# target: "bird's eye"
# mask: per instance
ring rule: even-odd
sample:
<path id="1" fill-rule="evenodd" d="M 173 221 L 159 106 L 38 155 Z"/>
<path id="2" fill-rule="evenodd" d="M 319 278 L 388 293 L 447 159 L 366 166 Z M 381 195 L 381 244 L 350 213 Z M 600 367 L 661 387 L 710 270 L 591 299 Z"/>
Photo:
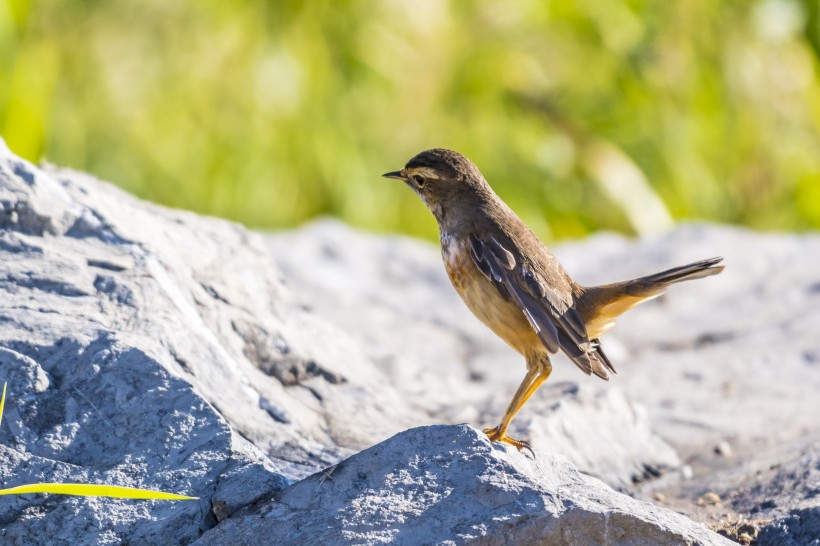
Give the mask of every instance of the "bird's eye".
<path id="1" fill-rule="evenodd" d="M 424 186 L 425 181 L 423 177 L 419 175 L 415 175 L 412 177 L 415 184 L 420 188 Z"/>

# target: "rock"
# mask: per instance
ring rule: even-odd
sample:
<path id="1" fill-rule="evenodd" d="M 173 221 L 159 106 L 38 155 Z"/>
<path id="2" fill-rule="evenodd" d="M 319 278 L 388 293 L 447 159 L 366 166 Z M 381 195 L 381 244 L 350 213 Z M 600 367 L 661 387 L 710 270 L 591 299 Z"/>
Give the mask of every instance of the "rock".
<path id="1" fill-rule="evenodd" d="M 36 359 L 9 349 L 0 349 L 0 368 L 10 387 L 0 440 L 0 479 L 5 487 L 38 482 L 75 482 L 112 484 L 180 492 L 204 497 L 199 501 L 173 503 L 152 501 L 139 503 L 124 500 L 30 495 L 0 496 L 0 535 L 4 544 L 28 544 L 41 542 L 43 536 L 60 536 L 74 543 L 100 544 L 119 543 L 126 537 L 134 542 L 161 543 L 188 543 L 213 524 L 209 499 L 229 498 L 233 483 L 239 478 L 256 485 L 243 492 L 245 504 L 269 491 L 287 485 L 288 480 L 267 466 L 258 450 L 240 438 L 188 384 L 171 375 L 148 354 L 113 337 L 103 334 L 83 347 L 66 339 L 37 349 Z"/>
<path id="2" fill-rule="evenodd" d="M 697 503 L 702 506 L 705 505 L 712 505 L 719 506 L 722 501 L 720 497 L 717 493 L 710 491 L 701 496 L 698 500 Z"/>
<path id="3" fill-rule="evenodd" d="M 0 377 L 10 383 L 0 435 L 0 475 L 4 487 L 43 481 L 106 483 L 178 492 L 201 497 L 201 501 L 170 503 L 32 495 L 0 497 L 0 543 L 37 544 L 47 533 L 73 543 L 187 543 L 238 509 L 409 424 L 414 413 L 354 342 L 337 329 L 301 310 L 283 286 L 260 237 L 234 224 L 150 205 L 82 174 L 33 166 L 15 156 L 0 143 Z"/>
<path id="4" fill-rule="evenodd" d="M 731 492 L 730 502 L 735 511 L 746 514 L 758 521 L 767 522 L 759 526 L 758 545 L 820 545 L 820 442 L 808 442 L 800 450 L 783 453 L 776 460 L 753 472 L 736 472 L 727 478 L 733 482 L 723 487 Z"/>
<path id="5" fill-rule="evenodd" d="M 294 232 L 268 236 L 268 246 L 299 301 L 352 335 L 389 378 L 400 396 L 437 421 L 455 423 L 466 420 L 484 426 L 496 425 L 525 372 L 523 359 L 487 330 L 469 313 L 447 280 L 437 249 L 428 244 L 396 236 L 384 237 L 357 232 L 336 221 L 321 221 Z M 622 490 L 655 478 L 681 466 L 677 452 L 652 432 L 646 409 L 628 400 L 618 388 L 603 388 L 601 380 L 587 381 L 581 373 L 566 374 L 567 381 L 550 381 L 528 403 L 513 424 L 513 433 L 531 440 L 537 450 L 547 450 L 565 455 L 579 468 Z"/>
<path id="6" fill-rule="evenodd" d="M 759 532 L 757 546 L 801 546 L 820 545 L 820 509 L 815 507 L 808 509 L 801 509 L 790 511 L 789 515 L 781 518 L 764 528 Z"/>
<path id="7" fill-rule="evenodd" d="M 761 466 L 790 460 L 790 452 L 805 440 L 820 441 L 820 422 L 815 418 L 820 381 L 816 332 L 820 330 L 820 235 L 759 234 L 741 229 L 707 225 L 690 225 L 638 241 L 606 233 L 552 248 L 578 282 L 593 284 L 629 278 L 715 255 L 724 255 L 727 268 L 721 275 L 673 287 L 668 293 L 625 314 L 602 342 L 619 372 L 608 384 L 583 376 L 562 357 L 557 355 L 551 380 L 530 400 L 514 423 L 517 434 L 535 439 L 538 449 L 565 453 L 580 469 L 598 476 L 614 487 L 622 488 L 643 464 L 665 476 L 638 484 L 637 492 L 651 494 L 659 487 L 674 506 L 702 517 L 695 500 L 710 489 L 727 499 L 739 482 L 749 482 Z M 429 413 L 444 422 L 468 421 L 483 426 L 494 425 L 524 373 L 522 360 L 484 328 L 467 310 L 450 286 L 436 248 L 400 237 L 363 234 L 332 221 L 322 221 L 293 232 L 270 235 L 267 244 L 300 301 L 347 330 L 385 370 L 404 397 L 427 400 Z M 552 417 L 553 408 L 573 407 L 552 384 L 577 383 L 587 400 L 621 397 L 648 423 L 630 429 L 652 430 L 636 456 L 616 457 L 618 470 L 598 468 L 592 461 L 608 452 L 595 444 L 596 433 L 624 449 L 630 444 L 612 439 L 605 411 L 565 424 L 562 417 L 543 437 L 535 423 Z M 566 441 L 585 438 L 584 447 L 569 448 Z M 685 463 L 673 473 L 674 457 Z M 756 494 L 756 503 L 766 502 L 765 494 Z M 614 419 L 627 423 L 628 411 Z M 642 461 L 640 453 L 652 453 Z"/>
<path id="8" fill-rule="evenodd" d="M 568 381 L 597 388 L 623 389 L 627 399 L 646 406 L 652 427 L 687 459 L 713 453 L 713 446 L 730 441 L 735 455 L 753 447 L 758 452 L 820 431 L 813 411 L 820 386 L 819 359 L 815 333 L 820 330 L 820 235 L 761 234 L 722 226 L 688 225 L 640 241 L 606 233 L 552 248 L 567 269 L 580 283 L 595 284 L 630 278 L 702 258 L 724 255 L 727 269 L 720 275 L 674 286 L 663 296 L 626 313 L 602 341 L 619 372 L 608 384 L 582 374 L 558 354 L 550 382 Z M 364 346 L 369 355 L 397 378 L 395 384 L 409 394 L 410 388 L 438 402 L 430 410 L 453 421 L 482 419 L 482 425 L 494 424 L 524 373 L 523 361 L 472 316 L 449 284 L 436 247 L 401 237 L 363 234 L 334 221 L 321 221 L 291 233 L 268 235 L 267 244 L 299 301 L 341 326 Z M 482 408 L 474 402 L 490 389 L 498 398 L 493 408 Z"/>
<path id="9" fill-rule="evenodd" d="M 723 457 L 731 457 L 732 453 L 731 445 L 728 442 L 724 441 L 718 444 L 714 447 L 714 451 L 716 455 Z"/>
<path id="10" fill-rule="evenodd" d="M 539 453 L 551 452 L 564 455 L 583 472 L 598 477 L 611 486 L 623 491 L 656 479 L 681 467 L 681 462 L 675 450 L 651 430 L 647 413 L 642 406 L 629 402 L 619 389 L 604 389 L 564 382 L 545 387 L 540 397 L 531 401 L 527 411 L 513 422 L 512 436 L 529 438 L 535 451 Z"/>
<path id="11" fill-rule="evenodd" d="M 263 236 L 231 223 L 151 205 L 80 173 L 32 165 L 14 156 L 0 141 L 0 378 L 10 383 L 0 435 L 0 476 L 4 487 L 43 481 L 109 483 L 199 495 L 200 501 L 175 503 L 32 495 L 0 497 L 0 543 L 34 544 L 47 534 L 78 544 L 189 543 L 211 528 L 226 529 L 291 483 L 331 485 L 345 465 L 299 481 L 407 428 L 433 423 L 495 425 L 524 373 L 523 361 L 472 317 L 449 286 L 434 246 L 405 238 L 367 235 L 333 222 L 322 222 L 291 233 Z M 689 472 L 693 489 L 716 480 L 715 460 L 734 465 L 743 476 L 750 455 L 820 433 L 810 408 L 818 388 L 816 343 L 820 287 L 811 272 L 820 237 L 764 236 L 718 227 L 689 226 L 641 243 L 604 235 L 557 249 L 569 269 L 583 280 L 620 278 L 725 251 L 731 268 L 722 276 L 672 291 L 668 297 L 632 312 L 604 342 L 620 373 L 608 384 L 586 377 L 557 357 L 553 379 L 529 402 L 515 422 L 515 434 L 532 440 L 539 459 L 569 469 L 554 453 L 564 454 L 580 469 L 632 494 L 651 494 Z M 566 499 L 585 499 L 599 491 L 600 482 L 563 471 Z M 477 437 L 460 429 L 453 453 L 474 453 Z M 792 518 L 815 505 L 784 502 L 777 518 Z M 613 514 L 631 513 L 636 501 L 612 495 L 613 504 Z M 516 463 L 492 466 L 536 482 L 530 471 Z M 716 457 L 711 449 L 721 441 L 731 442 L 733 458 Z M 497 521 L 518 519 L 520 510 L 499 504 Z M 403 484 L 391 481 L 384 498 L 401 498 Z M 578 512 L 567 509 L 554 525 L 568 526 Z M 602 521 L 629 527 L 634 520 L 616 515 Z M 385 514 L 390 506 L 370 497 L 376 513 Z M 729 489 L 714 490 L 730 503 Z"/>
<path id="12" fill-rule="evenodd" d="M 617 493 L 602 482 L 578 472 L 564 457 L 541 453 L 534 460 L 508 446 L 492 445 L 482 433 L 466 425 L 421 427 L 403 432 L 336 465 L 332 473 L 318 473 L 276 494 L 275 498 L 244 510 L 203 535 L 196 545 L 246 544 L 398 544 L 505 544 L 630 545 L 733 544 L 705 527 L 671 511 Z"/>
<path id="13" fill-rule="evenodd" d="M 38 168 L 0 148 L 0 364 L 10 389 L 0 439 L 0 476 L 6 486 L 45 481 L 105 483 L 173 491 L 202 497 L 193 503 L 142 502 L 30 495 L 0 497 L 0 511 L 8 515 L 0 534 L 7 543 L 31 543 L 47 529 L 57 529 L 68 541 L 102 544 L 131 540 L 186 543 L 238 510 L 284 486 L 411 425 L 456 420 L 465 409 L 474 418 L 492 410 L 494 420 L 507 400 L 492 398 L 483 383 L 473 381 L 460 358 L 449 359 L 446 328 L 425 358 L 401 363 L 402 342 L 391 348 L 392 333 L 383 339 L 356 340 L 304 310 L 283 284 L 261 238 L 233 224 L 142 203 L 113 187 L 76 172 Z M 626 488 L 647 468 L 665 469 L 678 463 L 675 453 L 650 433 L 642 412 L 617 393 L 557 384 L 543 419 L 522 420 L 549 440 L 534 439 L 538 443 L 557 442 L 590 470 Z M 599 456 L 593 435 L 565 432 L 588 420 L 606 422 L 617 457 Z M 426 393 L 425 388 L 446 383 L 451 387 Z M 384 359 L 400 362 L 402 367 L 382 367 Z M 381 355 L 367 354 L 374 345 L 383 349 Z M 440 369 L 439 382 L 427 374 Z"/>

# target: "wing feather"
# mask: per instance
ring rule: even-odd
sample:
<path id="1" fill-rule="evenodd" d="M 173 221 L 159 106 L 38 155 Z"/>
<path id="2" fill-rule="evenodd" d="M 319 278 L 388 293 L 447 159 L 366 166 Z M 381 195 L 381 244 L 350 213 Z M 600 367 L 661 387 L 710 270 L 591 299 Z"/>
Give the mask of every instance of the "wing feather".
<path id="1" fill-rule="evenodd" d="M 487 277 L 506 300 L 512 300 L 521 310 L 542 343 L 553 354 L 560 349 L 585 373 L 608 379 L 607 369 L 614 373 L 614 367 L 603 352 L 597 339 L 590 340 L 581 316 L 571 304 L 565 301 L 534 272 L 517 263 L 513 254 L 492 236 L 479 237 L 471 233 L 469 238 L 472 258 L 479 270 Z"/>

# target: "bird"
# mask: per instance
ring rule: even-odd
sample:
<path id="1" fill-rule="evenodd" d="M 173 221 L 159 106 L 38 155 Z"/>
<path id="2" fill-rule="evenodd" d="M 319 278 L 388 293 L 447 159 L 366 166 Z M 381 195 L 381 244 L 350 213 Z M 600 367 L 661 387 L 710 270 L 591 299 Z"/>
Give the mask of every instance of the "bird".
<path id="1" fill-rule="evenodd" d="M 500 442 L 533 452 L 530 443 L 507 435 L 511 422 L 527 401 L 548 378 L 552 370 L 551 356 L 562 351 L 582 372 L 606 380 L 617 371 L 602 349 L 600 337 L 614 326 L 618 316 L 636 305 L 659 296 L 672 284 L 718 274 L 725 268 L 720 257 L 710 258 L 635 279 L 597 286 L 584 286 L 574 281 L 546 246 L 492 189 L 477 167 L 466 157 L 452 150 L 437 148 L 421 152 L 408 161 L 402 170 L 382 174 L 387 178 L 402 181 L 421 197 L 438 224 L 442 258 L 450 281 L 466 305 L 477 318 L 525 359 L 526 373 L 498 425 L 483 430 L 491 442 Z"/>

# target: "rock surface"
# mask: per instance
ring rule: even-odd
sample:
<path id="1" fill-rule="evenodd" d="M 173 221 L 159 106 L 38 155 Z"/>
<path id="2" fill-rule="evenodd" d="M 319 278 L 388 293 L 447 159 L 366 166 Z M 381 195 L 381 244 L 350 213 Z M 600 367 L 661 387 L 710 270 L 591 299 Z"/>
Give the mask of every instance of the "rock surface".
<path id="1" fill-rule="evenodd" d="M 578 374 L 577 369 L 559 355 L 550 382 L 530 400 L 514 423 L 515 434 L 532 438 L 537 449 L 565 453 L 580 468 L 621 489 L 630 472 L 603 470 L 586 457 L 609 453 L 594 442 L 610 433 L 609 425 L 587 415 L 567 426 L 562 416 L 545 436 L 536 424 L 553 416 L 553 410 L 569 404 L 548 386 L 569 381 L 592 397 L 618 390 L 661 444 L 673 447 L 684 466 L 668 476 L 640 483 L 636 491 L 713 524 L 727 517 L 787 518 L 791 507 L 803 506 L 802 528 L 813 515 L 804 506 L 820 507 L 819 495 L 779 500 L 786 511 L 765 510 L 778 483 L 773 480 L 771 489 L 748 487 L 764 469 L 800 458 L 805 446 L 820 444 L 820 344 L 820 235 L 763 234 L 719 226 L 691 225 L 640 242 L 605 233 L 552 249 L 572 275 L 584 284 L 609 283 L 715 255 L 724 255 L 727 268 L 721 275 L 673 287 L 666 295 L 628 312 L 602 341 L 619 372 L 608 384 Z M 330 220 L 294 232 L 268 236 L 268 244 L 298 299 L 363 341 L 370 356 L 403 377 L 397 388 L 416 389 L 441 402 L 430 411 L 444 421 L 466 420 L 486 427 L 495 423 L 523 374 L 523 362 L 470 315 L 448 283 L 437 248 L 402 238 L 361 234 Z M 669 462 L 656 465 L 646 460 L 646 475 L 651 477 L 677 466 L 652 450 L 651 460 Z M 695 502 L 709 491 L 726 501 L 706 509 Z M 577 450 L 566 443 L 581 438 L 590 449 Z M 615 442 L 619 450 L 638 441 Z M 346 278 L 359 279 L 354 285 L 341 286 Z M 461 361 L 461 368 L 441 364 Z M 396 356 L 389 347 L 401 347 Z"/>
<path id="2" fill-rule="evenodd" d="M 808 441 L 802 445 L 787 445 L 781 452 L 763 459 L 752 459 L 739 469 L 733 469 L 717 479 L 724 484 L 720 488 L 729 493 L 723 501 L 737 513 L 747 515 L 747 520 L 769 522 L 760 526 L 758 546 L 793 546 L 807 544 L 820 545 L 820 442 Z"/>
<path id="3" fill-rule="evenodd" d="M 407 428 L 439 422 L 494 426 L 523 374 L 523 362 L 468 313 L 450 288 L 434 246 L 404 238 L 363 234 L 334 222 L 321 222 L 295 232 L 263 236 L 231 223 L 151 205 L 85 175 L 49 167 L 38 168 L 14 156 L 0 141 L 0 379 L 10 383 L 0 435 L 0 477 L 3 487 L 41 481 L 107 483 L 173 491 L 202 497 L 198 502 L 173 503 L 31 495 L 0 497 L 0 543 L 31 544 L 51 535 L 72 544 L 189 543 L 210 529 L 239 529 L 242 515 L 284 488 L 309 491 L 328 472 L 299 481 Z M 740 512 L 759 511 L 771 489 L 746 487 L 764 463 L 796 460 L 793 442 L 817 439 L 818 350 L 820 237 L 756 234 L 725 228 L 692 225 L 641 243 L 606 235 L 557 248 L 567 268 L 582 281 L 612 280 L 723 252 L 730 266 L 724 275 L 671 291 L 669 296 L 630 313 L 604 342 L 620 373 L 609 384 L 588 378 L 558 358 L 552 380 L 528 403 L 515 423 L 514 434 L 531 439 L 539 458 L 561 468 L 540 480 L 526 458 L 487 446 L 469 428 L 414 430 L 359 454 L 342 465 L 379 466 L 383 446 L 394 448 L 395 467 L 414 472 L 423 467 L 402 455 L 402 441 L 435 430 L 458 430 L 450 452 L 491 468 L 508 470 L 535 499 L 560 493 L 544 489 L 550 484 L 571 484 L 564 499 L 590 499 L 605 489 L 606 513 L 623 514 L 640 505 L 575 472 L 558 454 L 611 486 L 638 495 L 663 491 L 672 507 L 706 519 L 717 514 L 696 512 L 692 501 L 713 488 Z M 812 529 L 818 498 L 808 488 L 799 503 L 782 498 L 761 536 L 789 529 Z M 388 506 L 371 497 L 373 518 L 361 526 L 391 521 Z M 441 479 L 470 485 L 457 465 L 441 466 Z M 591 509 L 584 522 L 613 522 Z M 385 498 L 399 498 L 403 491 L 384 484 Z M 497 521 L 519 517 L 498 505 Z M 558 524 L 580 512 L 565 510 Z M 343 491 L 326 503 L 344 502 Z"/>
<path id="4" fill-rule="evenodd" d="M 371 360 L 376 363 L 402 397 L 430 420 L 453 423 L 466 421 L 484 426 L 496 425 L 525 371 L 523 359 L 490 333 L 468 312 L 446 278 L 438 252 L 432 245 L 402 237 L 389 237 L 363 234 L 334 221 L 322 221 L 295 232 L 268 236 L 267 243 L 297 299 L 310 309 L 333 322 L 355 338 Z M 556 378 L 531 399 L 513 425 L 514 434 L 531 439 L 534 447 L 566 455 L 578 467 L 621 490 L 682 466 L 677 453 L 651 430 L 647 413 L 641 405 L 631 402 L 617 388 L 606 388 L 601 380 L 589 381 L 581 374 L 555 370 Z M 562 361 L 555 368 L 566 368 Z"/>
<path id="5" fill-rule="evenodd" d="M 307 478 L 276 494 L 274 498 L 240 513 L 204 535 L 196 544 L 203 546 L 228 544 L 243 545 L 259 544 L 261 539 L 270 544 L 385 544 L 408 545 L 435 544 L 494 544 L 639 545 L 732 544 L 701 525 L 680 515 L 618 493 L 596 479 L 581 474 L 561 456 L 545 455 L 532 459 L 508 446 L 492 445 L 482 433 L 466 425 L 416 427 L 357 454 L 326 471 Z"/>
<path id="6" fill-rule="evenodd" d="M 639 276 L 702 258 L 724 255 L 727 269 L 719 276 L 677 285 L 660 298 L 641 305 L 620 318 L 616 327 L 601 340 L 619 372 L 608 384 L 581 374 L 559 354 L 549 383 L 568 380 L 594 389 L 615 387 L 648 408 L 653 428 L 687 457 L 713 456 L 714 447 L 724 440 L 741 451 L 750 446 L 765 450 L 808 435 L 820 434 L 816 410 L 820 410 L 820 349 L 816 334 L 820 329 L 820 236 L 760 234 L 727 227 L 691 225 L 640 242 L 607 233 L 552 249 L 569 272 L 584 284 L 604 283 Z M 360 339 L 371 357 L 394 374 L 404 374 L 400 383 L 441 401 L 436 414 L 493 425 L 524 373 L 523 360 L 485 329 L 461 303 L 445 276 L 437 248 L 403 238 L 361 234 L 331 220 L 295 232 L 268 236 L 268 244 L 298 300 Z M 489 386 L 498 396 L 490 408 L 475 404 Z M 466 382 L 472 382 L 473 392 L 463 390 Z M 452 397 L 453 385 L 464 397 Z"/>
<path id="7" fill-rule="evenodd" d="M 202 497 L 201 502 L 159 503 L 28 495 L 0 497 L 0 543 L 32 544 L 47 532 L 73 543 L 187 543 L 238 508 L 275 490 L 409 424 L 407 407 L 355 343 L 337 329 L 302 311 L 285 290 L 259 237 L 234 224 L 145 204 L 113 187 L 77 173 L 36 168 L 0 146 L 0 379 L 10 382 L 0 441 L 0 476 L 5 487 L 40 481 L 108 483 L 174 491 Z M 354 414 L 369 425 L 363 428 L 349 417 Z"/>

